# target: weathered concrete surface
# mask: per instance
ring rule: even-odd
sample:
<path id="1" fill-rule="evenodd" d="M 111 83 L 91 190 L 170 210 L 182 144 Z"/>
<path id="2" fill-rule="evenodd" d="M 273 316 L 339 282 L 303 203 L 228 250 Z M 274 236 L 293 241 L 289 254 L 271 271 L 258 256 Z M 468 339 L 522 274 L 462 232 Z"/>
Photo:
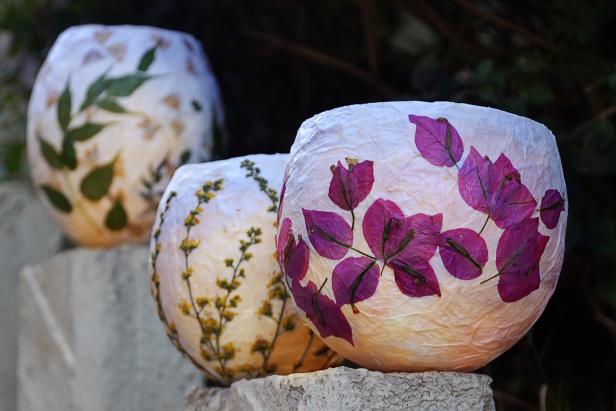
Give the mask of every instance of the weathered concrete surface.
<path id="1" fill-rule="evenodd" d="M 194 367 L 179 354 L 167 339 L 156 314 L 153 300 L 150 295 L 146 248 L 142 246 L 129 246 L 107 251 L 77 249 L 59 254 L 38 265 L 26 267 L 21 274 L 20 332 L 19 341 L 20 346 L 18 370 L 19 411 L 58 410 L 84 410 L 88 411 L 177 410 L 182 408 L 184 394 L 189 386 L 199 384 L 200 376 Z"/>
<path id="2" fill-rule="evenodd" d="M 341 367 L 312 373 L 290 375 L 286 377 L 276 376 L 253 380 L 243 380 L 235 383 L 229 388 L 195 388 L 187 395 L 185 411 L 283 411 L 294 410 L 302 411 L 405 410 L 430 410 L 489 411 L 495 408 L 490 386 L 491 380 L 488 376 L 476 374 L 449 372 L 397 373 L 386 374 L 362 369 L 353 369 Z"/>
<path id="3" fill-rule="evenodd" d="M 16 374 L 18 341 L 18 297 L 19 273 L 25 265 L 37 262 L 57 252 L 62 245 L 62 233 L 51 220 L 27 183 L 0 183 L 0 350 L 0 411 L 12 411 L 16 410 L 17 389 Z"/>

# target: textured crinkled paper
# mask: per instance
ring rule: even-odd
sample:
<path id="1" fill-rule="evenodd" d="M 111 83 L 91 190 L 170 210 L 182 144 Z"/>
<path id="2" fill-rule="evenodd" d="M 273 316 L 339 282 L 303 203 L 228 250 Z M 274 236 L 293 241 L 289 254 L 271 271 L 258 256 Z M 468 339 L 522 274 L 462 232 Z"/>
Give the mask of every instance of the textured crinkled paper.
<path id="1" fill-rule="evenodd" d="M 343 356 L 365 367 L 386 371 L 407 371 L 433 369 L 474 370 L 490 361 L 517 342 L 538 318 L 555 288 L 562 264 L 568 205 L 561 163 L 554 136 L 546 127 L 532 120 L 494 109 L 454 103 L 394 102 L 349 106 L 322 113 L 304 122 L 298 131 L 285 175 L 285 194 L 280 219 L 290 243 L 279 239 L 278 253 L 285 253 L 287 266 L 305 266 L 303 272 L 292 271 L 291 288 L 308 324 L 322 335 L 329 346 Z M 309 252 L 291 254 L 304 241 Z"/>
<path id="2" fill-rule="evenodd" d="M 217 84 L 199 42 L 187 34 L 149 27 L 85 25 L 71 28 L 62 33 L 51 49 L 34 85 L 28 112 L 28 153 L 33 179 L 54 217 L 72 239 L 81 244 L 96 246 L 110 246 L 126 242 L 140 242 L 147 239 L 159 198 L 174 169 L 182 163 L 209 160 L 218 124 L 223 119 Z"/>
<path id="3" fill-rule="evenodd" d="M 174 175 L 161 202 L 151 245 L 153 269 L 152 289 L 161 313 L 161 317 L 173 342 L 210 378 L 226 384 L 233 380 L 273 373 L 281 374 L 322 369 L 337 360 L 324 344 L 303 325 L 291 300 L 276 293 L 286 291 L 275 256 L 275 243 L 277 208 L 282 178 L 288 154 L 254 155 L 196 165 L 182 166 Z M 208 343 L 203 343 L 204 332 L 196 318 L 193 302 L 198 306 L 198 298 L 205 297 L 209 301 L 198 316 L 207 325 L 211 319 L 218 322 L 221 314 L 215 307 L 217 296 L 224 299 L 227 294 L 221 279 L 230 284 L 235 277 L 238 287 L 228 294 L 225 313 L 234 312 L 233 318 L 226 322 L 218 341 L 206 331 Z M 220 347 L 233 348 L 234 356 L 225 363 L 226 374 L 214 353 Z M 279 323 L 279 333 L 267 362 L 271 369 L 264 365 L 264 353 L 258 350 L 257 342 L 272 344 Z M 241 243 L 250 244 L 246 251 L 252 255 L 249 259 L 242 259 Z M 258 230 L 260 242 L 251 244 L 250 231 Z M 271 314 L 264 313 L 263 306 L 270 302 Z M 238 296 L 237 307 L 229 306 L 230 301 Z M 184 252 L 191 243 L 194 249 Z M 284 300 L 285 312 L 280 316 Z M 245 276 L 233 275 L 243 271 Z M 191 272 L 188 279 L 184 273 Z"/>

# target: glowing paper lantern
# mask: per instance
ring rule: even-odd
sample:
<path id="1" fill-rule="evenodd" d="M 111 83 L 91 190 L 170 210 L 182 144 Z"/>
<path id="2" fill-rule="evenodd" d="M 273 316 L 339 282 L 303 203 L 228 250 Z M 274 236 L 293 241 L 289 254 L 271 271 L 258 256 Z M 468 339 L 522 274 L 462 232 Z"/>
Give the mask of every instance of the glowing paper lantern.
<path id="1" fill-rule="evenodd" d="M 158 201 L 174 169 L 183 163 L 209 160 L 222 114 L 216 82 L 199 43 L 188 34 L 147 27 L 86 25 L 72 28 L 62 33 L 50 51 L 34 85 L 28 113 L 28 152 L 33 179 L 54 217 L 72 239 L 79 243 L 92 246 L 112 246 L 120 243 L 146 241 Z"/>
<path id="2" fill-rule="evenodd" d="M 452 103 L 395 102 L 344 107 L 319 114 L 303 123 L 292 148 L 286 173 L 277 243 L 279 260 L 295 300 L 308 324 L 339 354 L 367 368 L 388 371 L 407 371 L 432 369 L 473 370 L 489 362 L 520 339 L 541 314 L 556 285 L 562 263 L 567 214 L 566 189 L 554 136 L 546 127 L 528 119 L 493 109 Z"/>
<path id="3" fill-rule="evenodd" d="M 275 255 L 276 218 L 278 210 L 278 195 L 284 168 L 288 155 L 256 155 L 197 165 L 182 166 L 174 175 L 161 202 L 151 244 L 152 258 L 152 291 L 168 335 L 172 341 L 208 378 L 226 385 L 235 380 L 266 375 L 319 370 L 338 360 L 336 356 L 301 322 L 285 288 Z"/>

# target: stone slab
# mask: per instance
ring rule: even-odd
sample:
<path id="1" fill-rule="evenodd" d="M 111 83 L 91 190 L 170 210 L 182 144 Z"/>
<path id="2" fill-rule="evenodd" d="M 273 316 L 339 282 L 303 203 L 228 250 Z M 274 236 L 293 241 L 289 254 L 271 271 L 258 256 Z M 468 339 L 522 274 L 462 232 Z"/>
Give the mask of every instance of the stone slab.
<path id="1" fill-rule="evenodd" d="M 15 411 L 17 404 L 17 380 L 16 375 L 18 340 L 18 295 L 19 273 L 25 265 L 37 262 L 59 251 L 63 242 L 62 233 L 50 218 L 36 197 L 29 184 L 22 182 L 0 182 L 0 314 L 0 373 L 0 411 Z"/>
<path id="2" fill-rule="evenodd" d="M 227 388 L 195 388 L 187 395 L 185 411 L 285 411 L 290 410 L 307 411 L 412 410 L 420 411 L 425 410 L 491 411 L 495 409 L 489 377 L 484 375 L 452 372 L 392 373 L 383 373 L 361 369 L 339 367 L 318 372 L 285 376 L 273 376 L 259 379 L 238 381 Z"/>
<path id="3" fill-rule="evenodd" d="M 148 252 L 145 246 L 126 246 L 107 251 L 76 249 L 59 254 L 37 265 L 25 267 L 21 275 L 21 289 L 18 375 L 19 411 L 57 410 L 78 411 L 177 410 L 182 408 L 184 394 L 189 387 L 200 383 L 201 377 L 194 367 L 179 354 L 168 340 L 159 321 L 149 289 Z"/>

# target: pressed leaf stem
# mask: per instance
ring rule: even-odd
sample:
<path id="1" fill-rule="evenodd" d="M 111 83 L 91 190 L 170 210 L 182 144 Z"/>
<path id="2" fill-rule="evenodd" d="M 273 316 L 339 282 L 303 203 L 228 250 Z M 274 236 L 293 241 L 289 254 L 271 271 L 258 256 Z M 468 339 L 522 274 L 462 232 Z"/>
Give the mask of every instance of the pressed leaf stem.
<path id="1" fill-rule="evenodd" d="M 478 233 L 480 236 L 487 225 L 488 222 L 490 218 L 490 215 L 489 212 L 481 228 Z"/>
<path id="2" fill-rule="evenodd" d="M 314 332 L 311 330 L 309 330 L 309 339 L 305 348 L 299 360 L 294 366 L 293 371 L 294 373 L 302 366 L 305 359 L 313 342 L 314 338 Z"/>
<path id="3" fill-rule="evenodd" d="M 263 371 L 267 373 L 267 368 L 269 359 L 275 347 L 276 342 L 280 333 L 280 327 L 282 322 L 287 301 L 287 297 L 285 297 L 282 302 L 281 309 L 277 321 L 275 332 L 273 337 L 266 355 L 265 355 L 263 363 Z"/>

